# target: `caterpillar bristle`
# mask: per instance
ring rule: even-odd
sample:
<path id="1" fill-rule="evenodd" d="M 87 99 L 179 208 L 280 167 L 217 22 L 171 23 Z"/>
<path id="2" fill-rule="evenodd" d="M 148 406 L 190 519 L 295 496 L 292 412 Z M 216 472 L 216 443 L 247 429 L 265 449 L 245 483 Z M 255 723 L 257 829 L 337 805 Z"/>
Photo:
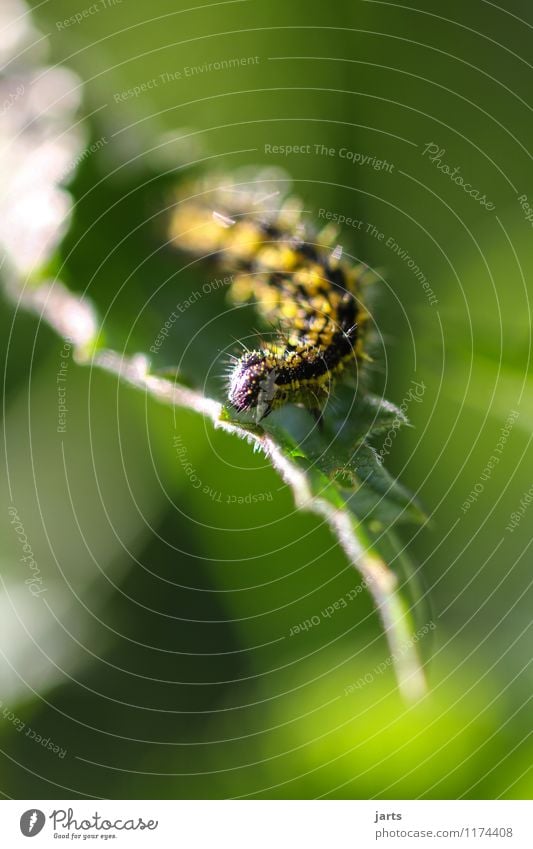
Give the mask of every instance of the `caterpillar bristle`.
<path id="1" fill-rule="evenodd" d="M 331 254 L 330 259 L 333 263 L 338 264 L 342 258 L 343 250 L 343 245 L 337 244 L 335 248 Z"/>
<path id="2" fill-rule="evenodd" d="M 214 220 L 222 226 L 226 228 L 229 228 L 235 225 L 236 220 L 217 211 L 213 211 L 212 215 Z"/>

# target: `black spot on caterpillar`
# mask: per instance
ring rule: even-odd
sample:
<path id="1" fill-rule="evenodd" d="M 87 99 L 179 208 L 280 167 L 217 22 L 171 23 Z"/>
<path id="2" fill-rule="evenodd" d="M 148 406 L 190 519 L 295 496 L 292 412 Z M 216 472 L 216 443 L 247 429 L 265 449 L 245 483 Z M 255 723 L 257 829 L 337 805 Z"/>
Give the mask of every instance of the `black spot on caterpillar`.
<path id="1" fill-rule="evenodd" d="M 234 276 L 230 294 L 234 302 L 241 303 L 253 299 L 263 320 L 276 330 L 276 339 L 265 343 L 257 350 L 247 352 L 232 365 L 228 381 L 228 402 L 236 411 L 253 411 L 257 422 L 288 402 L 304 405 L 319 418 L 336 379 L 356 371 L 358 362 L 365 358 L 364 345 L 369 315 L 360 300 L 360 286 L 372 276 L 365 265 L 351 263 L 343 259 L 341 246 L 331 249 L 336 233 L 328 227 L 318 233 L 302 223 L 302 203 L 291 197 L 279 198 L 279 193 L 272 190 L 273 182 L 258 174 L 253 181 L 240 181 L 238 172 L 233 178 L 223 176 L 187 186 L 182 190 L 170 222 L 170 238 L 175 246 L 199 256 L 208 256 Z"/>

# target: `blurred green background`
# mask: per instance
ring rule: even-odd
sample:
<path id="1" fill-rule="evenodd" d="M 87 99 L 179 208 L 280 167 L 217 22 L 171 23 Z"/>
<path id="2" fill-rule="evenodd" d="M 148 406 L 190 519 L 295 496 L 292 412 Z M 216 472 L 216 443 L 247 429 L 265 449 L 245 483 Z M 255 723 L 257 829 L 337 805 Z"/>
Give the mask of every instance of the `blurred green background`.
<path id="1" fill-rule="evenodd" d="M 360 688 L 347 689 L 388 657 L 388 649 L 372 605 L 365 593 L 309 631 L 290 636 L 291 629 L 341 598 L 360 582 L 328 531 L 315 517 L 295 512 L 292 495 L 260 455 L 191 413 L 167 409 L 108 375 L 69 363 L 67 432 L 58 434 L 56 380 L 63 342 L 34 317 L 2 305 L 5 402 L 3 576 L 1 601 L 0 790 L 9 797 L 268 798 L 521 798 L 531 795 L 531 672 L 530 511 L 512 532 L 506 529 L 532 481 L 529 277 L 533 271 L 532 232 L 518 197 L 533 197 L 531 158 L 531 6 L 523 0 L 503 4 L 424 1 L 420 10 L 382 2 L 226 2 L 193 6 L 161 0 L 101 4 L 78 23 L 64 22 L 91 4 L 50 0 L 33 4 L 36 24 L 50 39 L 49 63 L 74 69 L 83 81 L 81 116 L 95 150 L 84 157 L 70 186 L 75 203 L 72 227 L 62 245 L 57 273 L 72 289 L 89 294 L 102 317 L 106 344 L 119 350 L 147 352 L 174 306 L 219 273 L 175 253 L 165 243 L 166 208 L 179 181 L 215 166 L 276 165 L 289 171 L 310 221 L 320 221 L 320 209 L 362 221 L 360 227 L 343 227 L 339 238 L 346 251 L 383 273 L 376 318 L 384 349 L 373 369 L 373 387 L 399 405 L 415 379 L 426 386 L 422 402 L 408 406 L 413 428 L 401 430 L 387 458 L 388 468 L 416 493 L 431 519 L 426 526 L 400 531 L 430 598 L 433 642 L 426 647 L 431 696 L 415 708 L 401 704 L 390 667 Z M 222 288 L 187 309 L 152 362 L 154 368 L 180 363 L 185 375 L 221 399 L 222 353 L 255 327 L 251 311 L 230 311 Z M 39 599 L 29 595 L 7 509 L 12 500 L 20 514 L 49 591 Z M 495 208 L 481 206 L 423 153 L 430 142 Z M 481 477 L 512 411 L 517 412 L 495 469 L 485 480 Z M 175 452 L 179 434 L 196 477 L 210 492 L 195 487 Z M 310 154 L 274 155 L 264 145 L 310 144 Z M 338 154 L 344 148 L 393 165 L 379 170 Z M 239 67 L 198 71 L 206 62 L 259 57 Z M 24 733 L 29 727 L 67 752 L 61 758 Z M 408 257 L 424 273 L 438 301 L 431 305 Z M 461 508 L 480 481 L 484 487 L 466 511 Z M 315 144 L 334 149 L 334 155 L 315 154 Z M 27 725 L 21 732 L 9 712 Z"/>

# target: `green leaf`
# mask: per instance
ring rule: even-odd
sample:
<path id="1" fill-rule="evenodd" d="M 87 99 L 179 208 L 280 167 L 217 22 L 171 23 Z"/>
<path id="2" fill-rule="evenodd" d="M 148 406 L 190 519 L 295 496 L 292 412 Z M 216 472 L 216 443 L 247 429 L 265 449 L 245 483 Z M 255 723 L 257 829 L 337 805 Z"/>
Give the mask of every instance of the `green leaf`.
<path id="1" fill-rule="evenodd" d="M 333 486 L 342 502 L 359 522 L 388 526 L 397 522 L 423 523 L 426 517 L 410 492 L 392 477 L 385 467 L 377 450 L 370 443 L 392 429 L 409 424 L 405 414 L 397 407 L 389 402 L 363 390 L 356 395 L 349 387 L 339 387 L 329 408 L 325 412 L 322 427 L 318 427 L 312 416 L 305 410 L 294 407 L 277 412 L 263 422 L 265 430 L 274 436 L 291 458 L 307 459 L 307 472 L 313 469 L 322 473 L 323 479 Z"/>

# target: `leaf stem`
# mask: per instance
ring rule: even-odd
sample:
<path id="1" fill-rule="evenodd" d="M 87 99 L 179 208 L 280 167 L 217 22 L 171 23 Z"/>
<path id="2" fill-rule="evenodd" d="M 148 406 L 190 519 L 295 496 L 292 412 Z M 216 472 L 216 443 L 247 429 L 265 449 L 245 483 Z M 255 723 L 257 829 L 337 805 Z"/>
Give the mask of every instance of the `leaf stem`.
<path id="1" fill-rule="evenodd" d="M 416 701 L 426 693 L 426 680 L 414 640 L 414 626 L 410 608 L 399 591 L 399 579 L 386 564 L 367 535 L 361 523 L 356 523 L 348 512 L 313 494 L 306 475 L 294 462 L 289 459 L 274 439 L 267 433 L 257 434 L 221 418 L 222 404 L 169 380 L 148 373 L 148 361 L 142 354 L 128 360 L 111 351 L 104 351 L 95 355 L 94 364 L 121 377 L 134 386 L 145 389 L 158 400 L 180 407 L 190 409 L 211 419 L 214 427 L 243 438 L 261 449 L 285 482 L 292 489 L 296 505 L 299 509 L 310 511 L 325 519 L 348 557 L 350 563 L 360 574 L 366 587 L 371 594 L 382 621 L 390 652 L 390 660 L 395 670 L 400 690 L 407 702 Z"/>
<path id="2" fill-rule="evenodd" d="M 194 411 L 209 418 L 215 427 L 244 439 L 261 449 L 287 485 L 291 487 L 297 508 L 314 513 L 325 520 L 345 552 L 352 567 L 358 571 L 373 599 L 382 621 L 390 652 L 390 662 L 395 670 L 400 690 L 406 701 L 414 702 L 426 693 L 425 676 L 414 638 L 414 621 L 410 607 L 401 594 L 398 578 L 385 562 L 368 536 L 362 524 L 357 522 L 347 509 L 313 493 L 306 474 L 284 451 L 270 434 L 250 431 L 236 423 L 224 420 L 220 403 L 165 377 L 151 374 L 149 359 L 143 354 L 125 356 L 111 350 L 97 348 L 98 326 L 96 314 L 89 301 L 72 293 L 58 281 L 43 284 L 36 289 L 28 287 L 23 289 L 11 284 L 5 287 L 10 298 L 25 309 L 35 313 L 58 333 L 73 343 L 78 364 L 94 366 L 116 375 L 123 381 L 139 389 L 143 389 L 160 402 Z"/>

